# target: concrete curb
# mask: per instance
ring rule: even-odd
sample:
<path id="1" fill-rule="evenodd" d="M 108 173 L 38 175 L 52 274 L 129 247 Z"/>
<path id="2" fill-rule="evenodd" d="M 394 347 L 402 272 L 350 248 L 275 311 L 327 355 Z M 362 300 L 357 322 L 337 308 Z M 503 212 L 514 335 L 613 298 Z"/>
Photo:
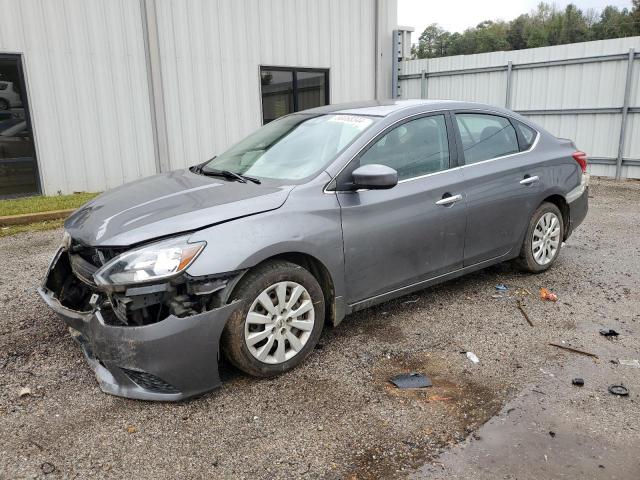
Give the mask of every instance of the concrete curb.
<path id="1" fill-rule="evenodd" d="M 70 215 L 76 209 L 67 209 L 63 210 L 59 210 L 44 212 L 25 214 L 6 216 L 0 217 L 0 226 L 5 227 L 15 225 L 22 225 L 51 220 L 63 219 Z"/>

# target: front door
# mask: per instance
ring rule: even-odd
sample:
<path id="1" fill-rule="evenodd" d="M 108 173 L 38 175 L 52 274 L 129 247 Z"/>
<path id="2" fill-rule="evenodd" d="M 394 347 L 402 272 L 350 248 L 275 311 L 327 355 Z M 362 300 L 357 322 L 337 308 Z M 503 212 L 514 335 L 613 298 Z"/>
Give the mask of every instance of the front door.
<path id="1" fill-rule="evenodd" d="M 464 236 L 466 221 L 466 210 L 462 176 L 459 169 L 454 169 L 450 152 L 455 156 L 452 126 L 447 115 L 439 113 L 410 120 L 385 132 L 375 140 L 372 145 L 350 164 L 341 175 L 349 175 L 356 167 L 367 164 L 384 164 L 398 171 L 399 184 L 389 190 L 371 190 L 352 192 L 341 192 L 337 194 L 341 208 L 348 302 L 352 304 L 461 268 L 463 259 Z"/>

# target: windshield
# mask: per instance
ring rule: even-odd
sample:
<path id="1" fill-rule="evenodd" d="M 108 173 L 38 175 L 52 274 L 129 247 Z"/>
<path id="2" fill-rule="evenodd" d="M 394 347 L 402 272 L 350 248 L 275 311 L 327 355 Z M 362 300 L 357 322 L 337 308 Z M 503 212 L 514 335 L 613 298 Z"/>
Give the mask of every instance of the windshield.
<path id="1" fill-rule="evenodd" d="M 352 115 L 332 114 L 316 116 L 301 114 L 287 116 L 272 122 L 258 130 L 221 155 L 215 158 L 203 166 L 202 172 L 210 172 L 224 170 L 253 177 L 295 181 L 305 178 L 320 171 L 354 140 L 376 121 L 371 117 Z"/>

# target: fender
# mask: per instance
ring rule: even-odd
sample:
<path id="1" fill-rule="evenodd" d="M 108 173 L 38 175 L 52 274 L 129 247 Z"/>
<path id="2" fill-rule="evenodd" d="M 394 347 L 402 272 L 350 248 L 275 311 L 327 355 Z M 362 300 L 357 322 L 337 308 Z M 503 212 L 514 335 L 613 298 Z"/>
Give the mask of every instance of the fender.
<path id="1" fill-rule="evenodd" d="M 185 272 L 193 277 L 246 270 L 270 258 L 286 254 L 299 253 L 312 257 L 324 266 L 331 277 L 336 299 L 336 324 L 342 319 L 345 290 L 344 257 L 340 212 L 340 208 L 335 195 L 329 194 L 317 195 L 317 189 L 322 189 L 323 181 L 320 185 L 314 184 L 295 188 L 283 206 L 277 209 L 215 225 L 193 233 L 189 241 L 206 241 L 207 245 L 194 263 Z"/>

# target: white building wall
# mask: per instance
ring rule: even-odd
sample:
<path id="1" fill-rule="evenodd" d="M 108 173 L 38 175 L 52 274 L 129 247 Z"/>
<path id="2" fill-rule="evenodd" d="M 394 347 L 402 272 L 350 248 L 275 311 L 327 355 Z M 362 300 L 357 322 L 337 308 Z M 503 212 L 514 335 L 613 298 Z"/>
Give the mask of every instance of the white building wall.
<path id="1" fill-rule="evenodd" d="M 259 65 L 329 68 L 331 103 L 376 98 L 390 96 L 391 66 L 391 34 L 396 22 L 397 0 L 146 0 L 147 8 L 155 8 L 166 131 L 166 139 L 168 167 L 174 170 L 211 158 L 262 124 Z M 44 194 L 105 190 L 157 171 L 152 111 L 155 104 L 150 95 L 143 14 L 141 0 L 0 0 L 0 53 L 21 53 L 23 59 L 40 176 Z M 376 42 L 376 17 L 380 36 Z M 378 74 L 376 79 L 376 55 L 378 59 Z"/>
<path id="2" fill-rule="evenodd" d="M 167 127 L 170 168 L 179 168 L 207 160 L 262 125 L 260 66 L 273 66 L 329 68 L 330 103 L 376 98 L 375 40 L 376 0 L 192 0 L 187 3 L 181 0 L 156 0 L 157 15 Z M 379 96 L 389 97 L 391 72 L 391 34 L 396 21 L 396 0 L 378 0 L 380 5 L 379 21 L 381 36 L 379 43 L 383 53 L 380 59 Z"/>
<path id="3" fill-rule="evenodd" d="M 84 191 L 101 191 L 155 172 L 155 166 L 141 18 L 138 0 L 0 0 L 0 53 L 22 53 L 41 181 L 45 193 Z"/>
<path id="4" fill-rule="evenodd" d="M 628 60 L 624 57 L 619 60 L 529 69 L 513 69 L 512 77 L 511 109 L 517 111 L 609 107 L 622 108 Z M 423 69 L 430 73 L 490 67 L 503 67 L 511 60 L 515 66 L 535 62 L 561 60 L 606 55 L 626 55 L 631 48 L 640 54 L 640 37 L 623 38 L 522 50 L 406 61 L 402 63 L 402 74 L 420 74 Z M 574 139 L 578 147 L 594 157 L 611 159 L 617 157 L 621 117 L 621 113 L 597 113 L 593 114 L 580 114 L 528 115 L 531 120 L 541 125 L 556 136 Z M 506 70 L 491 72 L 428 77 L 426 98 L 466 100 L 506 106 Z M 628 116 L 623 159 L 640 160 L 640 112 L 636 110 Z M 636 55 L 631 82 L 630 107 L 640 107 L 640 60 Z M 403 98 L 421 98 L 421 78 L 413 78 L 400 81 Z M 594 175 L 615 176 L 615 165 L 592 164 L 589 168 Z M 623 166 L 622 177 L 640 178 L 640 166 Z"/>

